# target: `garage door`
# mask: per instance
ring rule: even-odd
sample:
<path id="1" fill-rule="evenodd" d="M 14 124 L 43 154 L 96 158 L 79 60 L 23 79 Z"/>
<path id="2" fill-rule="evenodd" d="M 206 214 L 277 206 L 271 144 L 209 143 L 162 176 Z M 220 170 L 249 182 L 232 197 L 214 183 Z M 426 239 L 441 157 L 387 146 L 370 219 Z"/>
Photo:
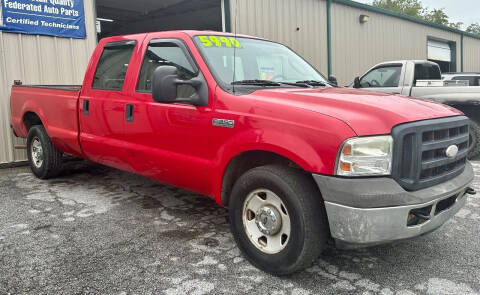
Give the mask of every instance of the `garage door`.
<path id="1" fill-rule="evenodd" d="M 116 35 L 132 34 L 139 33 L 172 30 L 187 30 L 185 29 L 222 31 L 223 25 L 223 12 L 224 6 L 221 0 L 112 0 L 96 0 L 97 20 L 101 21 L 97 29 L 100 38 Z"/>
<path id="2" fill-rule="evenodd" d="M 451 62 L 451 51 L 450 46 L 447 42 L 443 42 L 431 40 L 428 40 L 428 59 L 438 61 Z"/>

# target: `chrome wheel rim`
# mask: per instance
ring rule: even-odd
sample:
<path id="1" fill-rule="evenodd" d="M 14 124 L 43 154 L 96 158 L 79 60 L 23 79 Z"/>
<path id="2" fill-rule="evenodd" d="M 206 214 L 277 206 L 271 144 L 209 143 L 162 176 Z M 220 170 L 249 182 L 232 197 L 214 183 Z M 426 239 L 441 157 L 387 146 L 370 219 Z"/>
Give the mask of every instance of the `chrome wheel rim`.
<path id="1" fill-rule="evenodd" d="M 242 212 L 242 219 L 245 233 L 253 245 L 262 252 L 268 254 L 275 254 L 281 252 L 287 245 L 290 238 L 291 230 L 290 218 L 286 207 L 280 198 L 276 194 L 269 190 L 265 189 L 259 189 L 250 193 L 245 200 Z"/>
<path id="2" fill-rule="evenodd" d="M 36 168 L 40 168 L 42 166 L 43 162 L 43 148 L 41 143 L 38 137 L 34 137 L 32 141 L 31 148 L 31 154 L 32 162 Z"/>

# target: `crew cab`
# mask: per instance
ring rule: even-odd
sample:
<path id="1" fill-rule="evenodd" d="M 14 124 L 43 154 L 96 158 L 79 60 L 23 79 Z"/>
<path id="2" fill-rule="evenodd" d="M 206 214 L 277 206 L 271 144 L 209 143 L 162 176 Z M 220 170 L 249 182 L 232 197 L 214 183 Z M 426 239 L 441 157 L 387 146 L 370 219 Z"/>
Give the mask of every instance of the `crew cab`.
<path id="1" fill-rule="evenodd" d="M 384 62 L 376 65 L 366 72 L 363 76 L 355 78 L 354 82 L 351 86 L 358 89 L 405 95 L 418 98 L 422 98 L 446 104 L 460 110 L 471 119 L 470 126 L 470 136 L 469 157 L 473 158 L 480 155 L 480 86 L 474 83 L 462 85 L 460 82 L 466 82 L 464 78 L 460 79 L 455 78 L 454 75 L 446 75 L 442 78 L 440 67 L 434 62 L 423 60 L 402 60 Z"/>
<path id="2" fill-rule="evenodd" d="M 386 94 L 335 87 L 307 62 L 285 46 L 259 38 L 209 31 L 171 31 L 106 38 L 100 41 L 92 56 L 82 86 L 55 86 L 13 85 L 11 99 L 11 124 L 16 135 L 27 139 L 27 150 L 32 172 L 42 180 L 61 174 L 62 155 L 67 154 L 145 176 L 213 198 L 219 204 L 229 208 L 230 227 L 238 246 L 251 263 L 268 272 L 278 275 L 289 274 L 309 266 L 322 252 L 329 240 L 342 247 L 359 247 L 391 242 L 423 235 L 438 228 L 459 211 L 474 191 L 469 186 L 473 178 L 472 166 L 467 160 L 469 121 L 460 111 L 445 105 Z"/>

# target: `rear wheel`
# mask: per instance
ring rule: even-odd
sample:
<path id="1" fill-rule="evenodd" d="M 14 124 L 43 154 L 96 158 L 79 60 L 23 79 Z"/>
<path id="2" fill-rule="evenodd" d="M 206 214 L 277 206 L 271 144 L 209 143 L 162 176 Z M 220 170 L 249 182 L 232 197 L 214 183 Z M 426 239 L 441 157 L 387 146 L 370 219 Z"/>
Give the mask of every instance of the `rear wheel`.
<path id="1" fill-rule="evenodd" d="M 470 140 L 469 147 L 468 158 L 471 159 L 475 158 L 480 155 L 480 127 L 477 123 L 472 120 L 470 120 Z"/>
<path id="2" fill-rule="evenodd" d="M 323 250 L 329 235 L 325 211 L 320 194 L 316 186 L 306 173 L 297 169 L 276 165 L 270 165 L 251 169 L 238 179 L 234 186 L 229 206 L 230 226 L 238 246 L 250 262 L 257 267 L 267 272 L 277 275 L 283 275 L 290 274 L 310 266 Z"/>
<path id="3" fill-rule="evenodd" d="M 30 128 L 27 139 L 27 154 L 31 169 L 35 176 L 42 179 L 48 179 L 56 176 L 61 172 L 62 157 L 61 153 L 52 143 L 44 127 L 40 125 L 36 125 Z"/>

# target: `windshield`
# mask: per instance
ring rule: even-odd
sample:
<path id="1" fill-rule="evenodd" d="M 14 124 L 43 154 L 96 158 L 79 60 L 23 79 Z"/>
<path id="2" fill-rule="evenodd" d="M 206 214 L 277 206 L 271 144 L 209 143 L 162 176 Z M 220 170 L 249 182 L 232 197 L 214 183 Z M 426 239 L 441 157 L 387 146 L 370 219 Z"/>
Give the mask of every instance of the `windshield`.
<path id="1" fill-rule="evenodd" d="M 194 41 L 201 52 L 206 62 L 219 84 L 241 84 L 263 86 L 279 86 L 279 84 L 269 82 L 300 83 L 308 83 L 317 82 L 317 84 L 324 86 L 329 82 L 310 65 L 286 46 L 277 43 L 261 40 L 247 38 L 224 36 L 205 35 L 194 37 Z M 235 65 L 234 62 L 234 53 L 235 55 Z"/>

